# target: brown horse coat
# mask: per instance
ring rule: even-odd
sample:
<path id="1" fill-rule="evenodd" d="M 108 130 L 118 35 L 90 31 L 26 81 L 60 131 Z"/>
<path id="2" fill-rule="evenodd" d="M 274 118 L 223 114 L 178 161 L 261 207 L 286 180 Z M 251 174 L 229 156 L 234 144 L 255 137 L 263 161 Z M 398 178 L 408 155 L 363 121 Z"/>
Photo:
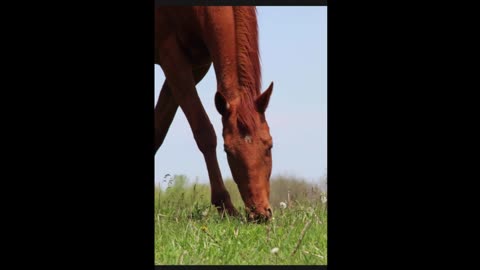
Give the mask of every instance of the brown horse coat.
<path id="1" fill-rule="evenodd" d="M 223 183 L 216 155 L 217 142 L 215 132 L 198 96 L 195 86 L 205 75 L 213 62 L 217 81 L 215 102 L 218 112 L 222 115 L 224 147 L 233 177 L 239 189 L 250 219 L 269 218 L 272 214 L 269 203 L 269 181 L 272 164 L 271 154 L 272 142 L 265 114 L 273 88 L 273 84 L 261 95 L 261 71 L 260 67 L 256 11 L 255 7 L 204 7 L 156 7 L 155 12 L 155 62 L 161 66 L 166 78 L 155 111 L 155 152 L 161 147 L 178 107 L 182 109 L 188 121 L 199 149 L 203 153 L 208 170 L 211 186 L 211 201 L 221 211 L 225 210 L 232 215 L 238 214 Z"/>

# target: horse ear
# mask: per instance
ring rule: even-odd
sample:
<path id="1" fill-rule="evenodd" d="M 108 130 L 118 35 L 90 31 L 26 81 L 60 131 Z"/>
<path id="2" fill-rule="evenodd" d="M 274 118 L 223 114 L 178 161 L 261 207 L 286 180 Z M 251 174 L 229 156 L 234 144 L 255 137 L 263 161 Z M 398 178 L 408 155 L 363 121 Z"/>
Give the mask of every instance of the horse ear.
<path id="1" fill-rule="evenodd" d="M 257 111 L 263 114 L 268 106 L 268 105 L 273 89 L 273 82 L 272 82 L 265 92 L 260 95 L 256 100 L 255 102 L 256 102 Z"/>
<path id="2" fill-rule="evenodd" d="M 221 93 L 217 91 L 215 95 L 215 105 L 218 112 L 223 116 L 225 116 L 229 111 L 230 113 L 230 104 L 226 101 L 225 97 Z"/>

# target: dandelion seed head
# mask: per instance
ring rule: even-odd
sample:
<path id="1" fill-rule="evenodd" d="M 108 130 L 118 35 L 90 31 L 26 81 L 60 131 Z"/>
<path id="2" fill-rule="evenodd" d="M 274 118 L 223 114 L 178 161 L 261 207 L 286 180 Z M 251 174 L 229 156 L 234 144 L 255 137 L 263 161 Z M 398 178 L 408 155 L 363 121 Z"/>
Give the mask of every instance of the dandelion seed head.
<path id="1" fill-rule="evenodd" d="M 287 206 L 288 205 L 284 202 L 280 202 L 280 207 L 281 209 L 285 209 Z"/>
<path id="2" fill-rule="evenodd" d="M 322 193 L 321 199 L 322 203 L 326 203 L 327 201 L 327 196 L 323 194 Z"/>

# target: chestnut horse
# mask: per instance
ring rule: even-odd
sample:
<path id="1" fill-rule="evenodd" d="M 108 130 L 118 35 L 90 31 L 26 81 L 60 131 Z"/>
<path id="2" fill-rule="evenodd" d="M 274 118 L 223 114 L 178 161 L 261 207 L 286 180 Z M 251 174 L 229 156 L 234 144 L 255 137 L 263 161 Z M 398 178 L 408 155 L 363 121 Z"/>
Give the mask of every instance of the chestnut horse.
<path id="1" fill-rule="evenodd" d="M 231 215 L 238 215 L 223 182 L 216 155 L 217 140 L 214 129 L 196 91 L 196 86 L 203 78 L 213 62 L 217 83 L 215 101 L 216 109 L 222 115 L 224 147 L 232 174 L 244 202 L 249 220 L 269 219 L 272 215 L 269 200 L 270 187 L 269 182 L 272 165 L 271 149 L 272 141 L 265 115 L 273 87 L 273 81 L 263 94 L 260 93 L 261 82 L 256 11 L 255 7 L 237 7 L 204 6 L 200 7 L 155 7 L 155 63 L 160 65 L 166 77 L 155 110 L 155 154 L 162 144 L 178 107 L 182 109 L 192 130 L 196 143 L 206 162 L 211 188 L 211 202 L 223 215 L 224 211 Z"/>

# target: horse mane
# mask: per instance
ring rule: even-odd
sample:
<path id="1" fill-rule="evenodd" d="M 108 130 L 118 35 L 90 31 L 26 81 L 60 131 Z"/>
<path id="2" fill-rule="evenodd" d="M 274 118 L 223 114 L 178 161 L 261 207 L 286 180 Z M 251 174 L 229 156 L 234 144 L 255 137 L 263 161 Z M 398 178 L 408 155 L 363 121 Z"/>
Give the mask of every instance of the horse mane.
<path id="1" fill-rule="evenodd" d="M 254 116 L 256 111 L 255 104 L 256 97 L 260 95 L 261 83 L 261 71 L 259 50 L 258 37 L 258 33 L 257 12 L 255 7 L 247 6 L 233 6 L 235 22 L 237 56 L 237 63 L 238 79 L 241 95 L 240 104 L 237 110 L 237 120 L 239 127 L 243 133 L 251 133 L 255 131 L 255 120 Z"/>

